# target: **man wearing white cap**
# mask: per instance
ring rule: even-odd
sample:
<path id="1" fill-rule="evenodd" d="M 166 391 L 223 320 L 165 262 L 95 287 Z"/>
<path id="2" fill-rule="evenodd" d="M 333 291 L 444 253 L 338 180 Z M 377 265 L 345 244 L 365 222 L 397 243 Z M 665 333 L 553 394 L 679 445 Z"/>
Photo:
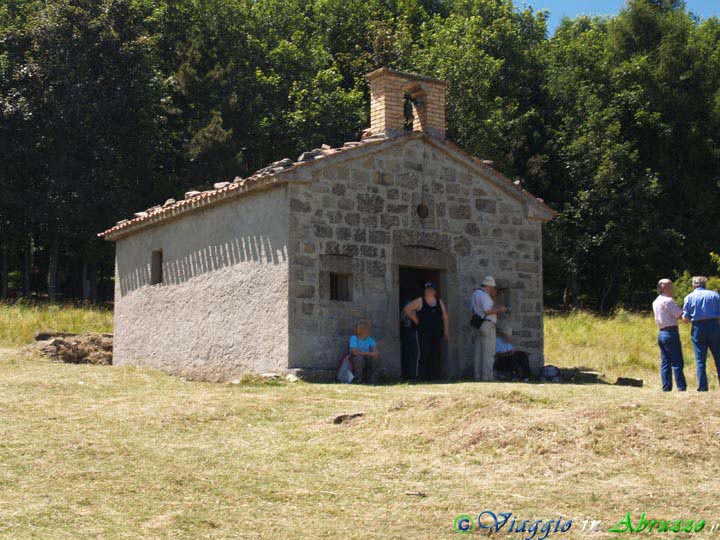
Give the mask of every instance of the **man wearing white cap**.
<path id="1" fill-rule="evenodd" d="M 480 287 L 474 291 L 471 302 L 473 313 L 483 320 L 478 332 L 479 334 L 475 340 L 474 359 L 474 378 L 478 381 L 493 381 L 493 368 L 496 349 L 496 332 L 497 314 L 508 312 L 507 308 L 503 306 L 496 306 L 494 299 L 497 289 L 496 282 L 492 276 L 486 276 L 482 282 Z"/>

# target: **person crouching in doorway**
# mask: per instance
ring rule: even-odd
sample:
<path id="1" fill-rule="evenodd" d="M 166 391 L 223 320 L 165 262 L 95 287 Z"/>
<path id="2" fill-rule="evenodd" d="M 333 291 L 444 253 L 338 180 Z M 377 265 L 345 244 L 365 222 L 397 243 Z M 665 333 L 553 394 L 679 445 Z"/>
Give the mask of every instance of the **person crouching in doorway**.
<path id="1" fill-rule="evenodd" d="M 418 372 L 419 378 L 425 380 L 442 378 L 442 339 L 449 340 L 448 318 L 446 308 L 443 301 L 437 295 L 437 290 L 435 284 L 431 282 L 426 282 L 424 288 L 424 295 L 410 302 L 404 309 L 404 313 L 417 327 L 420 354 Z"/>
<path id="2" fill-rule="evenodd" d="M 355 334 L 350 337 L 349 346 L 354 368 L 353 373 L 354 378 L 353 382 L 360 384 L 366 380 L 366 375 L 369 375 L 371 385 L 376 383 L 379 370 L 379 352 L 375 340 L 370 336 L 371 330 L 370 322 L 362 321 L 356 327 Z"/>
<path id="3" fill-rule="evenodd" d="M 529 359 L 528 354 L 524 351 L 517 349 L 512 342 L 512 328 L 496 326 L 496 350 L 494 366 L 494 371 L 502 374 L 506 377 L 513 381 L 519 381 L 528 382 L 530 376 Z"/>
<path id="4" fill-rule="evenodd" d="M 667 393 L 673 389 L 673 372 L 678 391 L 685 391 L 687 386 L 684 374 L 684 361 L 678 326 L 678 320 L 682 318 L 682 310 L 673 299 L 674 286 L 672 281 L 668 279 L 661 279 L 658 283 L 657 288 L 658 296 L 654 301 L 652 305 L 655 321 L 659 329 L 658 340 L 661 356 L 661 372 L 662 390 Z"/>

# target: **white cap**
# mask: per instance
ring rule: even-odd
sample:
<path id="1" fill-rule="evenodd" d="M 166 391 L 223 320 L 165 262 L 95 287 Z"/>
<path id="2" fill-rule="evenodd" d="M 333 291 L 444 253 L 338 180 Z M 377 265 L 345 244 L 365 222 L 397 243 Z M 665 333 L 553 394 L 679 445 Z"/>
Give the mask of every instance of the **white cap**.
<path id="1" fill-rule="evenodd" d="M 513 335 L 513 331 L 512 327 L 505 325 L 499 324 L 501 325 L 497 325 L 496 329 L 497 333 L 503 335 L 507 337 L 512 337 Z"/>
<path id="2" fill-rule="evenodd" d="M 496 287 L 496 283 L 494 278 L 491 276 L 486 276 L 483 280 L 481 284 L 483 286 L 489 286 Z"/>

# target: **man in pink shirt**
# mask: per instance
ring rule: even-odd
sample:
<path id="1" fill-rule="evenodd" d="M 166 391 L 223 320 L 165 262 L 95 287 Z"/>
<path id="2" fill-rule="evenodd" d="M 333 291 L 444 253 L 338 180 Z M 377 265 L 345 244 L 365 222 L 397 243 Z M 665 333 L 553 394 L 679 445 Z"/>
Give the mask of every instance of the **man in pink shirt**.
<path id="1" fill-rule="evenodd" d="M 672 390 L 672 375 L 673 372 L 678 391 L 685 391 L 687 386 L 683 370 L 684 362 L 678 326 L 678 320 L 682 318 L 682 310 L 673 299 L 674 286 L 672 281 L 668 279 L 663 279 L 658 282 L 658 296 L 652 304 L 655 321 L 659 329 L 658 342 L 661 354 L 661 375 L 663 391 L 668 392 Z"/>

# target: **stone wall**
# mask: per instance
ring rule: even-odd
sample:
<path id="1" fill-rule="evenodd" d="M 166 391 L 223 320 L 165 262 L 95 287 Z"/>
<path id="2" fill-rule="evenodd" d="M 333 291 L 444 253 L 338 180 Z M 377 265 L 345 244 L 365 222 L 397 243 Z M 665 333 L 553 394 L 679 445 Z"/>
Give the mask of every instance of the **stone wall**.
<path id="1" fill-rule="evenodd" d="M 117 241 L 116 274 L 114 363 L 120 365 L 146 365 L 176 374 L 212 380 L 230 379 L 246 371 L 284 371 L 287 366 L 288 342 L 288 256 L 288 207 L 286 186 L 279 186 L 267 191 L 252 194 L 149 228 Z M 151 253 L 161 248 L 163 252 L 163 283 L 151 285 Z"/>
<path id="2" fill-rule="evenodd" d="M 426 138 L 411 136 L 365 149 L 356 149 L 349 159 L 314 165 L 303 172 L 311 182 L 289 186 L 290 216 L 289 258 L 290 262 L 290 368 L 333 370 L 358 319 L 370 318 L 389 373 L 399 375 L 399 330 L 398 267 L 422 265 L 443 270 L 442 286 L 450 317 L 451 334 L 446 372 L 452 378 L 471 374 L 473 333 L 468 324 L 470 295 L 487 273 L 496 276 L 514 310 L 502 322 L 511 326 L 522 347 L 531 353 L 531 364 L 536 371 L 542 364 L 542 337 L 541 222 L 528 217 L 529 209 L 523 196 L 491 179 L 492 171 L 482 172 L 442 142 L 432 143 Z M 329 299 L 327 279 L 332 272 L 353 274 L 353 301 L 348 303 Z M 428 206 L 429 216 L 421 220 L 416 210 L 421 203 Z"/>

